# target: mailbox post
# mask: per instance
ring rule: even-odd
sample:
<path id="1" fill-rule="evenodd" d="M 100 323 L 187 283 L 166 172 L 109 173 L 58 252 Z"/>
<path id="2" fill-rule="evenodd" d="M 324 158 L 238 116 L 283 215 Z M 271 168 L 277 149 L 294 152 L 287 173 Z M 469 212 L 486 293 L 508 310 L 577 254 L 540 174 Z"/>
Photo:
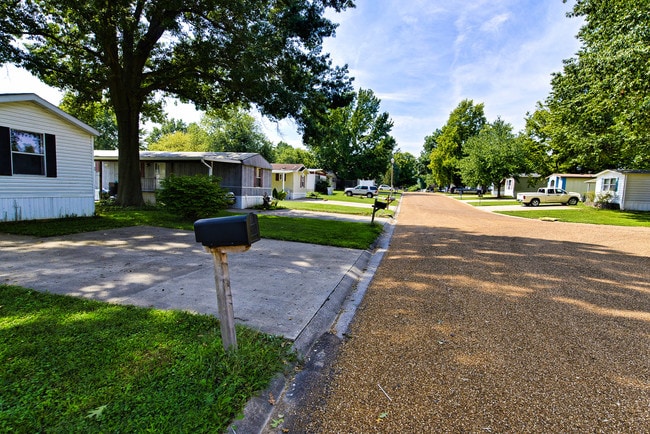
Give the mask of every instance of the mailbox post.
<path id="1" fill-rule="evenodd" d="M 373 209 L 371 221 L 371 223 L 374 223 L 375 215 L 376 211 L 382 209 L 386 209 L 388 205 L 388 202 L 383 202 L 376 199 L 375 200 L 373 206 L 372 204 Z"/>
<path id="2" fill-rule="evenodd" d="M 247 251 L 253 243 L 260 240 L 259 227 L 257 215 L 251 214 L 228 217 L 214 218 L 197 220 L 194 224 L 196 242 L 200 242 L 208 252 L 212 253 L 215 269 L 215 281 L 222 342 L 225 350 L 237 350 L 237 345 L 232 297 L 228 264 L 227 254 Z"/>

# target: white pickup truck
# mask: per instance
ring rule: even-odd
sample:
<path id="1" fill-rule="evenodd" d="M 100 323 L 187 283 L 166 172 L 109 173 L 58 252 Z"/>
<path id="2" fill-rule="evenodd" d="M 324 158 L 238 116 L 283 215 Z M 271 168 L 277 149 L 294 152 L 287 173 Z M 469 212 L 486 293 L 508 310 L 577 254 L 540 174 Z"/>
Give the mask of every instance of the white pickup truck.
<path id="1" fill-rule="evenodd" d="M 541 204 L 552 203 L 558 203 L 572 205 L 577 205 L 581 198 L 580 193 L 568 192 L 560 188 L 540 188 L 535 192 L 530 192 L 518 193 L 516 200 L 526 206 L 531 206 L 536 207 Z"/>

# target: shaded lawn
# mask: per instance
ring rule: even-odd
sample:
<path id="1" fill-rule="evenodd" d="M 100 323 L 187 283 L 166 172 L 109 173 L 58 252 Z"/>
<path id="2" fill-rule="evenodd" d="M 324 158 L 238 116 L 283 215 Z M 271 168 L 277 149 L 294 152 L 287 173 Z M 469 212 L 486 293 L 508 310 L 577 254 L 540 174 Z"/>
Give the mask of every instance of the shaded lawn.
<path id="1" fill-rule="evenodd" d="M 72 297 L 42 293 L 14 286 L 0 285 L 0 432 L 223 432 L 232 420 L 241 413 L 248 399 L 267 386 L 271 378 L 295 362 L 295 357 L 290 351 L 290 343 L 279 337 L 272 337 L 241 326 L 237 326 L 239 352 L 224 352 L 217 319 L 211 316 L 115 305 Z"/>

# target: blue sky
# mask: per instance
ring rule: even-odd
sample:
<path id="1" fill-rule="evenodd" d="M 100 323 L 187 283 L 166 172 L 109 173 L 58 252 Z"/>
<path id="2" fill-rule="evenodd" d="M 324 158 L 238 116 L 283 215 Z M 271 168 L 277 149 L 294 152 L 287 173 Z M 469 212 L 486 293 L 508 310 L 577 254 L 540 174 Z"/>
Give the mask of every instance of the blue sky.
<path id="1" fill-rule="evenodd" d="M 559 0 L 356 0 L 357 7 L 328 17 L 340 24 L 335 38 L 326 41 L 324 51 L 329 52 L 335 64 L 348 64 L 355 88 L 371 89 L 382 102 L 381 110 L 389 113 L 394 123 L 392 134 L 396 139 L 400 150 L 419 156 L 425 137 L 444 125 L 451 111 L 465 98 L 484 104 L 486 117 L 492 122 L 499 116 L 518 130 L 523 129 L 525 113 L 534 111 L 536 102 L 544 100 L 550 91 L 551 74 L 562 70 L 562 60 L 574 56 L 580 45 L 575 36 L 580 26 L 580 20 L 565 17 L 573 2 L 566 4 Z M 6 65 L 0 69 L 0 92 L 34 92 L 56 105 L 60 102 L 60 93 L 43 85 L 28 74 Z M 301 141 L 292 122 L 285 121 L 278 124 L 263 122 L 263 130 L 273 142 L 284 140 L 294 146 L 300 146 Z M 169 116 L 192 122 L 201 117 L 190 108 L 169 104 Z"/>

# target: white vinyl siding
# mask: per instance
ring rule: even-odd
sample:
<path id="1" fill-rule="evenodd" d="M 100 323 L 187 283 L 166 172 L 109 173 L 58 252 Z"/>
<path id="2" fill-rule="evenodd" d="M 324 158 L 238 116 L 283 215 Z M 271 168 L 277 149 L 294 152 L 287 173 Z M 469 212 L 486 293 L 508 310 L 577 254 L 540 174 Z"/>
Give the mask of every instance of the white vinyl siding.
<path id="1" fill-rule="evenodd" d="M 650 173 L 642 174 L 631 173 L 627 175 L 627 188 L 625 192 L 625 201 L 624 208 L 629 210 L 650 211 Z"/>
<path id="2" fill-rule="evenodd" d="M 88 216 L 94 214 L 93 161 L 93 136 L 87 132 L 65 120 L 40 105 L 30 101 L 0 103 L 0 126 L 18 130 L 54 135 L 56 139 L 56 177 L 14 174 L 10 176 L 0 176 L 0 221 L 13 220 L 18 214 L 22 220 L 71 216 Z"/>

